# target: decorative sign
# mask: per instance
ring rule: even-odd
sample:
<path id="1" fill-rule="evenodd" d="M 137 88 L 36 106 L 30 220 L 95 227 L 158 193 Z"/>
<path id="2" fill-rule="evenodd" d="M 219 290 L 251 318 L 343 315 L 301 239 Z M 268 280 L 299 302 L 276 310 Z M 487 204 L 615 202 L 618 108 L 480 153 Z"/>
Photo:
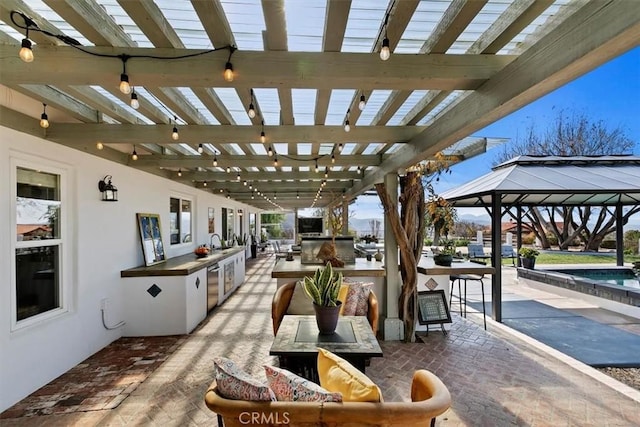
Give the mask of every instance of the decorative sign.
<path id="1" fill-rule="evenodd" d="M 418 301 L 418 320 L 421 325 L 426 325 L 438 323 L 451 323 L 452 321 L 446 300 L 444 290 L 436 290 L 434 291 L 424 291 L 418 292 L 417 303 Z"/>
<path id="2" fill-rule="evenodd" d="M 433 278 L 429 278 L 425 285 L 429 290 L 433 291 L 438 285 L 438 284 Z"/>

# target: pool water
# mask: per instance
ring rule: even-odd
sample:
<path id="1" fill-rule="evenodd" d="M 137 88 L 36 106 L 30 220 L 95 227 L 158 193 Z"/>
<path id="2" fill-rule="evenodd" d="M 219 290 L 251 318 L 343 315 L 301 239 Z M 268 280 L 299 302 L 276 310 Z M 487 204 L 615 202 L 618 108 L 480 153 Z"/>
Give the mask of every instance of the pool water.
<path id="1" fill-rule="evenodd" d="M 554 270 L 560 273 L 576 276 L 610 284 L 634 288 L 640 288 L 640 283 L 637 276 L 634 274 L 633 270 L 627 269 L 600 269 L 596 270 L 584 269 L 563 269 L 561 270 Z"/>

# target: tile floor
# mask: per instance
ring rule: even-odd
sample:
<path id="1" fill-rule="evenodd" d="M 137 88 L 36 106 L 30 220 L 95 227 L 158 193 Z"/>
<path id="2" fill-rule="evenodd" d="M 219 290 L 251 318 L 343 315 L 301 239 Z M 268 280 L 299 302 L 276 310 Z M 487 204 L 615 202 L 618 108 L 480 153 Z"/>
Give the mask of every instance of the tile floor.
<path id="1" fill-rule="evenodd" d="M 482 330 L 482 316 L 472 312 L 465 320 L 454 313 L 452 327 L 448 336 L 435 332 L 418 343 L 381 342 L 384 358 L 374 358 L 366 373 L 381 387 L 385 400 L 408 400 L 411 375 L 415 369 L 426 368 L 437 374 L 448 387 L 452 395 L 452 408 L 436 419 L 439 426 L 640 426 L 640 393 L 596 371 L 496 322 L 488 320 L 488 331 Z M 212 362 L 214 357 L 221 355 L 234 359 L 246 370 L 257 376 L 264 376 L 262 365 L 278 363 L 268 353 L 272 338 L 270 315 L 270 303 L 276 282 L 269 277 L 274 257 L 262 257 L 248 264 L 246 282 L 223 306 L 219 307 L 191 334 L 175 344 L 177 348 L 142 382 L 114 408 L 72 412 L 65 414 L 37 415 L 0 419 L 0 426 L 163 426 L 216 425 L 216 416 L 204 406 L 203 396 L 212 379 Z M 107 348 L 120 345 L 120 339 Z"/>

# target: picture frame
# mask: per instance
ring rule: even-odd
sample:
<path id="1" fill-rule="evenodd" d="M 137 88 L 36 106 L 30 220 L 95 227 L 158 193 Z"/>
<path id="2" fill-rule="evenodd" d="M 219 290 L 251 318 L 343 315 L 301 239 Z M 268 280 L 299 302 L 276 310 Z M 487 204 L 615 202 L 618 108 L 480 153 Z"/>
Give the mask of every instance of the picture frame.
<path id="1" fill-rule="evenodd" d="M 136 215 L 139 233 L 143 252 L 143 256 L 146 266 L 148 266 L 164 262 L 166 257 L 161 232 L 160 218 L 159 214 L 137 213 Z"/>
<path id="2" fill-rule="evenodd" d="M 215 209 L 209 206 L 208 211 L 208 233 L 210 234 L 215 233 Z"/>

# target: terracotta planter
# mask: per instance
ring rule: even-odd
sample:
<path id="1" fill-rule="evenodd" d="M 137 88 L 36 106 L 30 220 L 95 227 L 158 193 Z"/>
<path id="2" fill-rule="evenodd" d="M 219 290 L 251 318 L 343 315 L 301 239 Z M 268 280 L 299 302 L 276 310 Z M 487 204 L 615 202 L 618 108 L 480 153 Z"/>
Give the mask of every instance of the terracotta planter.
<path id="1" fill-rule="evenodd" d="M 337 306 L 333 307 L 329 306 L 319 306 L 314 303 L 313 304 L 316 315 L 316 321 L 319 331 L 320 335 L 329 335 L 334 334 L 336 329 L 342 302 L 338 300 Z"/>

